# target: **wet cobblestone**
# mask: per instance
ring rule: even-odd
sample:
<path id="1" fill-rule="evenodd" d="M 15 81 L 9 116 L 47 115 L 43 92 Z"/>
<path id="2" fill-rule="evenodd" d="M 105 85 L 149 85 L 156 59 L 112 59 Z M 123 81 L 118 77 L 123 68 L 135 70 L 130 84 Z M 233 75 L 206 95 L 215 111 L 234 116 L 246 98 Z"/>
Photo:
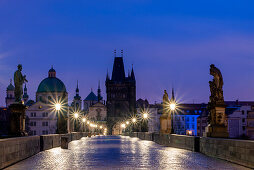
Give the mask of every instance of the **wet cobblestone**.
<path id="1" fill-rule="evenodd" d="M 35 170 L 39 169 L 62 170 L 77 169 L 75 170 L 84 169 L 168 169 L 212 169 L 226 169 L 230 170 L 237 169 L 247 169 L 247 168 L 225 161 L 205 156 L 205 155 L 198 153 L 180 149 L 161 146 L 153 142 L 140 140 L 136 138 L 113 136 L 97 136 L 90 138 L 83 138 L 77 141 L 72 141 L 69 145 L 69 149 L 65 150 L 60 148 L 56 148 L 41 152 L 6 169 L 9 170 Z"/>

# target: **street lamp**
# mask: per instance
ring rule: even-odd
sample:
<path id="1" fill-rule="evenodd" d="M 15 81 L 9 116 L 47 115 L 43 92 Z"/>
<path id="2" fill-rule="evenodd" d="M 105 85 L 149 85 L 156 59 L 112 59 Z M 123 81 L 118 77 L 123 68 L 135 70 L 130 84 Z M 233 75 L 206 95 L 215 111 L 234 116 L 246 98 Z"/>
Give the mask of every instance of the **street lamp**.
<path id="1" fill-rule="evenodd" d="M 171 113 L 171 125 L 172 123 L 171 127 L 172 125 L 171 133 L 174 133 L 174 127 L 173 122 L 174 124 L 173 119 L 174 119 L 173 116 L 174 111 L 175 113 L 176 108 L 176 104 L 173 100 L 169 105 L 169 106 Z"/>
<path id="2" fill-rule="evenodd" d="M 170 110 L 173 111 L 176 109 L 176 105 L 173 101 L 173 103 L 170 103 Z"/>
<path id="3" fill-rule="evenodd" d="M 132 118 L 132 123 L 134 123 L 138 120 L 136 118 Z"/>
<path id="4" fill-rule="evenodd" d="M 60 103 L 56 103 L 55 106 L 55 110 L 59 111 L 60 109 L 61 111 L 61 104 Z"/>
<path id="5" fill-rule="evenodd" d="M 124 128 L 127 126 L 123 123 L 122 125 L 121 123 L 121 127 Z"/>
<path id="6" fill-rule="evenodd" d="M 69 111 L 69 107 L 67 104 L 67 132 L 70 133 L 70 120 Z M 53 104 L 53 105 L 56 111 L 59 111 L 64 110 L 62 104 L 63 103 L 57 103 Z"/>
<path id="7" fill-rule="evenodd" d="M 75 119 L 74 118 L 74 131 L 77 131 L 77 124 L 76 126 L 77 122 L 76 123 L 77 120 L 76 119 L 79 118 L 79 114 L 76 112 L 77 113 L 73 113 L 75 114 L 73 115 Z"/>
<path id="8" fill-rule="evenodd" d="M 79 114 L 78 113 L 74 113 L 74 117 L 76 120 L 79 116 Z"/>
<path id="9" fill-rule="evenodd" d="M 148 114 L 146 113 L 144 113 L 143 116 L 144 119 L 147 119 L 148 118 Z"/>
<path id="10" fill-rule="evenodd" d="M 126 124 L 129 125 L 129 121 L 126 121 Z"/>

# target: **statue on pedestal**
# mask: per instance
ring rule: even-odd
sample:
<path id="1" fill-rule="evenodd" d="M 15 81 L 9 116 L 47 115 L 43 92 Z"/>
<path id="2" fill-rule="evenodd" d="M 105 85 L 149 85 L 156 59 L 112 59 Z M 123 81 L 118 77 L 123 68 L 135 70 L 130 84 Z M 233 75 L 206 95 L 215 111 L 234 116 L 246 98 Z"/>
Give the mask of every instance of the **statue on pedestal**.
<path id="1" fill-rule="evenodd" d="M 161 117 L 160 118 L 160 133 L 163 134 L 170 134 L 171 132 L 172 127 L 171 126 L 171 116 L 169 112 L 170 112 L 169 109 L 169 98 L 167 93 L 165 89 L 164 91 L 163 100 L 163 113 Z"/>
<path id="2" fill-rule="evenodd" d="M 22 70 L 22 65 L 19 64 L 18 66 L 18 70 L 14 73 L 14 77 L 15 91 L 14 90 L 15 96 L 15 103 L 14 103 L 9 106 L 11 113 L 10 119 L 11 123 L 10 128 L 10 135 L 13 136 L 27 136 L 27 132 L 25 132 L 25 113 L 26 107 L 23 103 L 22 100 L 23 90 L 23 86 L 24 82 L 29 82 L 26 80 L 26 76 L 23 76 L 21 72 Z"/>
<path id="3" fill-rule="evenodd" d="M 219 69 L 215 67 L 216 66 L 212 64 L 211 66 L 210 64 L 210 75 L 214 76 L 213 77 L 213 81 L 209 81 L 210 90 L 211 94 L 209 100 L 208 107 L 209 113 L 208 120 L 209 124 L 207 128 L 206 129 L 205 136 L 214 137 L 228 137 L 227 125 L 225 121 L 226 121 L 226 117 L 225 110 L 226 106 L 224 101 L 223 92 L 223 78 L 221 73 Z"/>
<path id="4" fill-rule="evenodd" d="M 17 102 L 21 102 L 22 97 L 23 93 L 23 85 L 25 82 L 29 82 L 26 80 L 26 76 L 25 75 L 23 76 L 21 72 L 22 70 L 22 65 L 20 64 L 18 65 L 18 69 L 14 74 L 14 78 L 15 92 L 14 90 L 15 96 L 15 101 Z"/>

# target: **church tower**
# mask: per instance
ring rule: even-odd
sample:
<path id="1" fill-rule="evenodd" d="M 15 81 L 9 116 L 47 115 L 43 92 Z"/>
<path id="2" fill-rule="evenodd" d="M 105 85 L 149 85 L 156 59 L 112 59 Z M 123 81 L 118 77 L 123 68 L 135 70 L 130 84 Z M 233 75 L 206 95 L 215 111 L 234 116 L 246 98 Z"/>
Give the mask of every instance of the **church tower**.
<path id="1" fill-rule="evenodd" d="M 79 90 L 78 83 L 77 81 L 76 93 L 75 97 L 74 95 L 73 106 L 75 111 L 81 111 L 81 105 L 82 101 L 80 95 L 79 94 Z"/>
<path id="2" fill-rule="evenodd" d="M 108 74 L 107 75 L 105 85 L 106 85 L 107 101 L 106 105 L 107 107 L 107 117 L 109 132 L 112 133 L 112 131 L 115 125 L 121 121 L 122 121 L 127 118 L 136 113 L 136 82 L 133 68 L 132 67 L 131 75 L 127 77 L 125 77 L 125 72 L 123 58 L 123 51 L 121 51 L 121 57 L 116 57 L 116 55 L 115 55 L 112 75 L 110 80 L 110 78 Z"/>
<path id="3" fill-rule="evenodd" d="M 6 93 L 6 98 L 5 99 L 6 103 L 6 107 L 7 107 L 14 103 L 15 101 L 15 97 L 14 92 L 15 88 L 12 84 L 12 80 L 11 78 L 10 83 L 7 88 Z"/>
<path id="4" fill-rule="evenodd" d="M 29 96 L 27 92 L 27 88 L 25 83 L 23 98 L 24 104 L 26 104 L 29 98 Z"/>

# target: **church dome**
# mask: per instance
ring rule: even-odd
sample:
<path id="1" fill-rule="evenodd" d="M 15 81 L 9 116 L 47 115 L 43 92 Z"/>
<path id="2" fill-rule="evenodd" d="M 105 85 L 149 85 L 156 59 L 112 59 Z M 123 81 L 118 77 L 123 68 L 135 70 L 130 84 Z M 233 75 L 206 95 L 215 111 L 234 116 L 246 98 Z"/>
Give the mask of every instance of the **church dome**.
<path id="1" fill-rule="evenodd" d="M 66 92 L 66 88 L 63 82 L 59 79 L 55 77 L 49 77 L 42 80 L 42 81 L 39 85 L 37 90 L 37 94 L 39 92 Z"/>
<path id="2" fill-rule="evenodd" d="M 37 92 L 37 93 L 40 92 L 66 92 L 66 88 L 64 84 L 60 79 L 56 78 L 56 73 L 54 69 L 53 70 L 53 66 L 49 71 L 48 74 L 48 78 L 46 78 L 43 80 L 41 82 L 38 87 Z"/>

